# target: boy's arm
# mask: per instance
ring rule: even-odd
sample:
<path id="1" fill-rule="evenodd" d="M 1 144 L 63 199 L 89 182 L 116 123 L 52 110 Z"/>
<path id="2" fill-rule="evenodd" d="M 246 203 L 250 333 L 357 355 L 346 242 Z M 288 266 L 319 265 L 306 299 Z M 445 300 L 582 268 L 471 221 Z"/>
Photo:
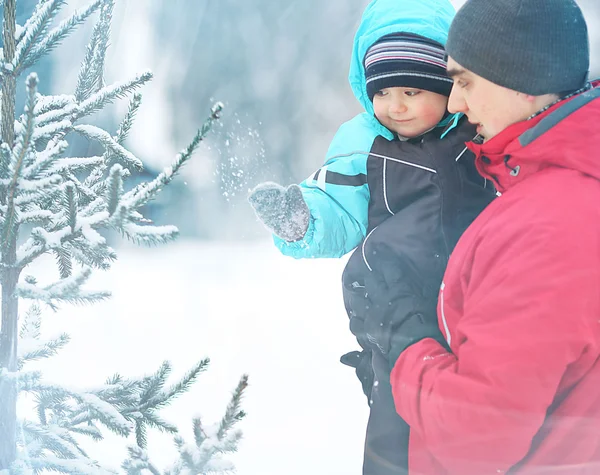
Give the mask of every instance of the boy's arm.
<path id="1" fill-rule="evenodd" d="M 271 215 L 287 216 L 288 225 L 301 215 L 304 203 L 308 211 L 308 219 L 306 224 L 306 231 L 297 238 L 277 232 L 275 226 L 269 225 L 254 206 L 260 218 L 274 234 L 275 243 L 282 253 L 297 258 L 340 257 L 355 248 L 365 236 L 368 223 L 368 209 L 370 195 L 366 177 L 368 156 L 374 140 L 380 131 L 372 121 L 376 120 L 365 113 L 342 125 L 330 145 L 325 164 L 298 186 L 302 193 L 303 203 L 296 201 L 292 207 L 287 205 L 289 193 L 294 193 L 294 186 L 287 189 L 278 202 L 274 203 L 277 211 Z M 294 213 L 289 212 L 290 208 L 296 209 Z M 290 228 L 286 225 L 279 227 Z"/>

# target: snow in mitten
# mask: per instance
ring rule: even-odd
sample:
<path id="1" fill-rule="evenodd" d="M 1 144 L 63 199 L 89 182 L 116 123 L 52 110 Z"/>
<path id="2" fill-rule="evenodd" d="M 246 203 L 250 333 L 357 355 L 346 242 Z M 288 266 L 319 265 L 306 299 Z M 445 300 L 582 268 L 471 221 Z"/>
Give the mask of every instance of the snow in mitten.
<path id="1" fill-rule="evenodd" d="M 258 184 L 251 192 L 248 199 L 260 221 L 273 233 L 286 241 L 293 242 L 303 238 L 308 227 L 310 216 L 309 209 L 302 195 L 301 188 L 297 185 L 291 185 L 286 188 L 272 182 Z"/>

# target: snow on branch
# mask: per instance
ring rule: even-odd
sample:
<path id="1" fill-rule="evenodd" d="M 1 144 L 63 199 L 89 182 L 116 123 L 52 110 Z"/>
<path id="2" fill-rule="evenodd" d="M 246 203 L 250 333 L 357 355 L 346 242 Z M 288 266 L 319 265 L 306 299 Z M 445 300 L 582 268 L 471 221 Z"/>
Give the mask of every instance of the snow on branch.
<path id="1" fill-rule="evenodd" d="M 37 98 L 37 75 L 33 73 L 27 77 L 26 83 L 28 91 L 27 103 L 25 108 L 27 117 L 26 124 L 23 131 L 19 133 L 16 139 L 16 144 L 12 152 L 9 168 L 9 172 L 12 176 L 7 191 L 7 208 L 2 231 L 2 248 L 7 249 L 18 231 L 17 221 L 19 218 L 19 211 L 15 203 L 17 188 L 22 169 L 34 154 L 32 139 L 34 124 L 34 110 Z"/>
<path id="2" fill-rule="evenodd" d="M 32 15 L 27 21 L 23 27 L 20 37 L 20 41 L 18 42 L 13 63 L 13 69 L 17 70 L 19 65 L 30 55 L 32 50 L 41 40 L 46 35 L 50 24 L 61 8 L 66 2 L 66 0 L 50 0 L 38 3 Z"/>
<path id="3" fill-rule="evenodd" d="M 58 26 L 39 38 L 36 42 L 31 45 L 26 55 L 22 55 L 17 62 L 17 56 L 13 62 L 14 71 L 22 71 L 28 68 L 52 50 L 80 24 L 84 21 L 99 8 L 104 0 L 95 0 L 81 11 L 77 11 L 68 18 L 62 21 Z M 56 3 L 62 4 L 66 2 L 61 0 Z M 51 1 L 47 3 L 54 3 Z"/>
<path id="4" fill-rule="evenodd" d="M 72 128 L 76 132 L 90 140 L 94 140 L 100 143 L 108 150 L 119 158 L 123 162 L 124 166 L 140 170 L 143 168 L 142 162 L 130 152 L 114 140 L 109 133 L 95 126 L 89 125 L 77 125 Z"/>
<path id="5" fill-rule="evenodd" d="M 211 108 L 211 115 L 203 125 L 187 148 L 176 156 L 174 163 L 169 167 L 167 167 L 152 181 L 136 188 L 124 195 L 122 203 L 129 208 L 137 209 L 145 204 L 156 196 L 162 189 L 165 186 L 172 181 L 176 174 L 180 169 L 191 157 L 194 151 L 205 137 L 211 128 L 213 123 L 218 120 L 223 107 L 222 103 L 218 102 Z"/>
<path id="6" fill-rule="evenodd" d="M 142 215 L 140 208 L 160 192 L 190 158 L 221 113 L 222 103 L 214 104 L 209 117 L 186 149 L 155 179 L 126 191 L 126 180 L 143 165 L 124 145 L 142 101 L 138 89 L 153 77 L 149 70 L 123 82 L 104 85 L 104 67 L 115 0 L 93 0 L 52 29 L 52 24 L 67 0 L 39 0 L 32 16 L 22 28 L 15 22 L 16 0 L 5 0 L 6 58 L 0 65 L 2 92 L 3 142 L 0 148 L 0 284 L 10 297 L 2 309 L 2 366 L 0 370 L 0 400 L 7 409 L 0 411 L 0 427 L 19 427 L 14 435 L 6 431 L 0 444 L 0 472 L 29 475 L 45 472 L 94 475 L 114 472 L 91 460 L 79 444 L 80 435 L 102 441 L 104 428 L 124 437 L 134 435 L 137 446 L 129 449 L 129 459 L 121 466 L 128 473 L 160 473 L 145 451 L 147 431 L 153 429 L 173 434 L 182 459 L 175 465 L 175 473 L 227 473 L 234 467 L 221 456 L 236 449 L 242 434 L 233 427 L 245 415 L 238 407 L 248 380 L 243 377 L 220 423 L 205 430 L 198 418 L 192 422 L 196 444 L 186 445 L 174 425 L 162 417 L 159 411 L 189 389 L 209 363 L 203 359 L 171 385 L 167 385 L 172 366 L 166 362 L 152 375 L 128 379 L 116 374 L 99 388 L 80 390 L 45 382 L 40 372 L 23 370 L 29 362 L 52 357 L 70 341 L 67 333 L 42 338 L 40 303 L 55 309 L 59 303 L 88 303 L 106 299 L 111 294 L 84 289 L 93 268 L 107 270 L 117 257 L 101 232 L 114 229 L 136 243 L 159 244 L 175 239 L 179 231 L 173 226 L 156 226 Z M 31 74 L 26 78 L 27 94 L 23 113 L 15 117 L 14 105 L 17 101 L 15 82 L 20 74 L 58 45 L 74 28 L 99 9 L 100 14 L 91 36 L 73 95 L 42 95 L 37 92 L 37 75 Z M 132 95 L 127 112 L 114 135 L 91 124 L 78 124 L 79 120 L 119 99 Z M 47 285 L 39 285 L 35 276 L 23 274 L 25 267 L 47 252 L 55 259 L 60 279 Z M 71 131 L 98 143 L 105 149 L 100 157 L 65 157 Z M 26 394 L 33 403 L 37 420 L 18 420 L 16 394 Z M 22 299 L 34 300 L 20 324 L 19 308 Z"/>
<path id="7" fill-rule="evenodd" d="M 86 48 L 86 53 L 79 72 L 75 95 L 79 104 L 89 98 L 92 94 L 100 89 L 104 86 L 103 73 L 105 59 L 109 41 L 112 16 L 114 5 L 114 0 L 105 0 L 101 8 L 101 12 L 99 20 L 95 24 L 91 39 Z"/>
<path id="8" fill-rule="evenodd" d="M 92 95 L 86 100 L 80 103 L 76 115 L 77 119 L 101 109 L 108 104 L 113 102 L 116 99 L 125 97 L 130 93 L 152 79 L 152 72 L 146 71 L 141 74 L 136 75 L 136 77 L 126 82 L 116 83 L 101 89 L 96 93 Z"/>
<path id="9" fill-rule="evenodd" d="M 91 303 L 104 300 L 110 297 L 110 292 L 100 291 L 95 292 L 82 290 L 81 288 L 89 278 L 91 273 L 91 269 L 85 268 L 79 273 L 66 278 L 42 288 L 36 285 L 35 281 L 31 279 L 27 279 L 23 282 L 17 285 L 16 293 L 18 297 L 40 301 L 44 302 L 54 307 L 56 302 L 68 302 L 74 304 L 82 304 Z"/>
<path id="10" fill-rule="evenodd" d="M 36 116 L 38 118 L 48 113 L 59 110 L 76 108 L 77 104 L 73 95 L 50 95 L 46 96 L 42 95 L 38 95 L 36 106 L 34 111 Z"/>

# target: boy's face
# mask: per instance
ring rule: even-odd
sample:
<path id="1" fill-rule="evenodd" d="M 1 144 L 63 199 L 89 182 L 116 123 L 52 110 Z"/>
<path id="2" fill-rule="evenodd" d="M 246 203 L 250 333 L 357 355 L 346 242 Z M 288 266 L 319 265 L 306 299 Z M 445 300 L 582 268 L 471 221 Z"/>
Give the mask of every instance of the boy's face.
<path id="1" fill-rule="evenodd" d="M 401 87 L 390 87 L 376 93 L 373 100 L 374 113 L 379 122 L 391 131 L 408 138 L 414 138 L 426 132 L 436 126 L 441 120 L 446 112 L 448 98 L 442 95 L 433 92 L 415 88 Z"/>

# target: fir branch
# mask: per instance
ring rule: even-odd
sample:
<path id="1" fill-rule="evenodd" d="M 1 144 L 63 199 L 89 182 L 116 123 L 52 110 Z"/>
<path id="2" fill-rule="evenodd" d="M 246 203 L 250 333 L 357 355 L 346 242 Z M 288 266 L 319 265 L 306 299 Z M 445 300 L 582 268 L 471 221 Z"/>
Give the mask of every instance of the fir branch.
<path id="1" fill-rule="evenodd" d="M 63 136 L 72 130 L 72 119 L 63 119 L 55 122 L 49 122 L 42 126 L 36 126 L 33 131 L 32 140 L 36 143 L 43 141 L 45 141 L 43 146 L 47 146 L 49 144 L 53 144 L 53 142 L 49 142 L 49 136 Z"/>
<path id="2" fill-rule="evenodd" d="M 108 104 L 112 103 L 116 99 L 126 97 L 130 92 L 134 91 L 153 78 L 151 71 L 147 71 L 124 83 L 115 83 L 109 86 L 103 88 L 80 104 L 75 116 L 75 120 L 81 118 L 103 108 Z"/>
<path id="3" fill-rule="evenodd" d="M 42 223 L 47 224 L 52 221 L 53 213 L 47 210 L 38 210 L 26 212 L 20 214 L 18 222 L 19 225 L 26 224 L 38 224 Z"/>
<path id="4" fill-rule="evenodd" d="M 107 202 L 109 215 L 112 216 L 116 210 L 123 192 L 123 183 L 122 172 L 123 168 L 118 164 L 115 164 L 111 169 L 108 177 L 106 191 L 106 200 Z"/>
<path id="5" fill-rule="evenodd" d="M 51 175 L 35 180 L 31 180 L 24 178 L 18 178 L 16 188 L 19 193 L 15 200 L 15 204 L 20 206 L 21 208 L 27 204 L 39 201 L 39 198 L 43 196 L 48 196 L 49 190 L 56 188 L 62 181 L 60 175 Z"/>
<path id="6" fill-rule="evenodd" d="M 41 383 L 40 382 L 42 377 L 41 372 L 37 371 L 30 371 L 26 372 L 20 371 L 17 374 L 17 388 L 19 392 L 30 392 L 32 393 L 38 391 Z M 1 373 L 0 377 L 2 377 Z"/>
<path id="7" fill-rule="evenodd" d="M 195 417 L 192 422 L 193 424 L 193 428 L 194 438 L 195 442 L 198 447 L 202 445 L 202 443 L 206 440 L 207 436 L 203 428 L 202 422 L 200 417 Z"/>
<path id="8" fill-rule="evenodd" d="M 152 411 L 148 411 L 144 413 L 143 422 L 149 426 L 162 432 L 165 432 L 175 434 L 178 432 L 177 427 L 170 423 L 161 419 L 161 418 Z"/>
<path id="9" fill-rule="evenodd" d="M 123 462 L 122 467 L 128 475 L 141 475 L 143 470 L 147 470 L 153 475 L 161 475 L 159 470 L 151 463 L 145 450 L 138 446 L 129 446 L 128 448 L 129 458 Z"/>
<path id="10" fill-rule="evenodd" d="M 196 380 L 199 375 L 207 369 L 210 362 L 210 358 L 205 358 L 197 363 L 192 369 L 188 371 L 178 383 L 170 387 L 164 394 L 165 402 L 166 404 L 176 397 L 189 390 L 191 386 Z"/>
<path id="11" fill-rule="evenodd" d="M 32 146 L 31 141 L 34 125 L 34 117 L 33 113 L 36 101 L 37 75 L 33 73 L 28 76 L 26 83 L 28 91 L 28 99 L 26 107 L 27 120 L 25 130 L 19 134 L 16 145 L 12 153 L 10 168 L 12 175 L 12 179 L 7 191 L 7 211 L 2 230 L 2 245 L 3 249 L 8 249 L 11 241 L 16 238 L 17 229 L 18 211 L 15 203 L 18 181 L 21 175 L 21 171 L 25 164 L 26 158 L 31 151 Z"/>
<path id="12" fill-rule="evenodd" d="M 72 117 L 76 114 L 78 110 L 78 106 L 72 102 L 68 102 L 64 107 L 49 110 L 43 113 L 39 113 L 36 109 L 36 127 L 43 127 L 48 125 L 52 123 L 60 122 L 68 118 L 72 123 Z"/>
<path id="13" fill-rule="evenodd" d="M 83 197 L 85 202 L 90 202 L 95 201 L 98 197 L 96 193 L 92 190 L 87 187 L 79 181 L 73 173 L 74 170 L 70 169 L 66 169 L 62 174 L 64 180 L 69 182 L 74 185 L 79 195 Z"/>
<path id="14" fill-rule="evenodd" d="M 223 454 L 233 453 L 237 452 L 239 444 L 243 437 L 242 431 L 237 430 L 232 433 L 228 433 L 226 437 L 218 447 L 217 452 Z"/>
<path id="15" fill-rule="evenodd" d="M 103 193 L 106 189 L 105 184 L 101 181 L 107 168 L 115 161 L 115 156 L 108 150 L 103 156 L 104 163 L 95 168 L 85 180 L 83 185 L 90 187 L 94 187 L 94 191 L 99 194 Z M 114 139 L 118 144 L 123 145 L 125 140 L 128 135 L 133 123 L 136 114 L 141 104 L 141 94 L 135 93 L 131 101 L 127 112 L 117 131 L 116 135 Z"/>
<path id="16" fill-rule="evenodd" d="M 146 426 L 142 420 L 136 420 L 135 425 L 135 434 L 136 444 L 141 448 L 145 449 L 147 446 L 147 431 Z"/>
<path id="17" fill-rule="evenodd" d="M 25 169 L 23 171 L 23 177 L 30 180 L 34 180 L 44 175 L 57 173 L 56 171 L 50 169 L 55 161 L 68 147 L 68 144 L 64 139 L 57 142 L 50 142 L 42 152 L 37 152 L 35 162 Z M 56 170 L 60 170 L 59 166 Z"/>
<path id="18" fill-rule="evenodd" d="M 72 258 L 82 265 L 101 270 L 106 270 L 110 269 L 111 265 L 118 258 L 114 250 L 105 244 L 92 246 L 89 242 L 81 237 L 78 237 L 70 241 L 70 250 Z"/>
<path id="19" fill-rule="evenodd" d="M 91 438 L 96 442 L 104 440 L 104 438 L 99 428 L 91 423 L 85 426 L 73 427 L 69 427 L 70 431 L 78 434 L 87 436 Z"/>
<path id="20" fill-rule="evenodd" d="M 17 249 L 16 264 L 17 268 L 23 269 L 37 258 L 45 253 L 49 250 L 48 246 L 42 241 L 34 238 L 30 238 Z"/>
<path id="21" fill-rule="evenodd" d="M 146 225 L 142 226 L 129 222 L 125 222 L 120 225 L 116 223 L 115 227 L 128 239 L 138 245 L 146 245 L 148 246 L 165 244 L 174 240 L 179 236 L 179 231 L 177 227 L 173 226 L 150 226 Z"/>
<path id="22" fill-rule="evenodd" d="M 43 359 L 53 356 L 61 349 L 65 347 L 70 342 L 70 338 L 65 332 L 57 338 L 47 342 L 42 342 L 35 346 L 29 345 L 22 349 L 20 348 L 25 345 L 25 340 L 21 340 L 19 350 L 20 353 L 18 366 L 21 370 L 25 364 L 32 361 Z"/>
<path id="23" fill-rule="evenodd" d="M 114 4 L 114 0 L 105 0 L 101 8 L 100 18 L 95 24 L 90 41 L 87 46 L 86 53 L 79 72 L 75 95 L 78 103 L 83 102 L 96 92 L 103 87 L 103 72 L 105 60 L 110 34 L 110 29 Z"/>
<path id="24" fill-rule="evenodd" d="M 66 0 L 50 0 L 43 2 L 39 2 L 36 7 L 32 15 L 27 21 L 24 26 L 24 31 L 18 44 L 16 50 L 12 65 L 15 71 L 22 71 L 26 67 L 22 67 L 22 63 L 31 53 L 34 48 L 46 35 L 50 24 L 59 11 L 62 6 L 66 4 Z"/>
<path id="25" fill-rule="evenodd" d="M 16 197 L 15 204 L 21 209 L 25 211 L 31 207 L 35 206 L 39 203 L 48 203 L 49 198 L 55 194 L 56 188 L 59 184 L 55 183 L 54 180 L 43 179 L 44 189 L 38 190 L 30 190 L 26 193 L 23 193 Z M 4 213 L 8 207 L 0 207 Z M 25 182 L 29 185 L 30 183 Z"/>
<path id="26" fill-rule="evenodd" d="M 20 72 L 30 67 L 53 49 L 65 38 L 80 24 L 82 23 L 101 6 L 103 0 L 93 0 L 92 3 L 81 11 L 76 11 L 72 16 L 61 22 L 58 26 L 47 33 L 47 35 L 33 46 L 28 54 L 19 61 L 12 62 L 16 71 Z"/>
<path id="27" fill-rule="evenodd" d="M 55 160 L 48 172 L 49 173 L 64 173 L 68 171 L 73 172 L 85 171 L 97 167 L 103 163 L 103 156 L 93 156 L 91 157 L 73 157 L 63 158 Z M 83 188 L 90 189 L 83 184 Z M 88 194 L 92 195 L 91 189 Z"/>
<path id="28" fill-rule="evenodd" d="M 74 304 L 88 304 L 104 300 L 110 297 L 110 292 L 102 291 L 95 292 L 83 291 L 81 288 L 89 278 L 92 269 L 84 268 L 80 273 L 61 280 L 42 288 L 28 282 L 24 282 L 17 285 L 16 294 L 21 298 L 43 301 L 53 307 L 60 302 L 68 302 Z"/>
<path id="29" fill-rule="evenodd" d="M 74 186 L 73 182 L 69 182 L 64 185 L 63 192 L 63 203 L 62 201 L 63 212 L 67 218 L 67 224 L 70 228 L 73 235 L 76 231 L 77 223 L 77 215 L 78 209 L 77 200 L 75 194 Z"/>
<path id="30" fill-rule="evenodd" d="M 89 140 L 94 140 L 100 143 L 109 151 L 119 158 L 125 167 L 140 170 L 143 168 L 141 161 L 121 145 L 116 142 L 107 132 L 97 127 L 89 125 L 78 125 L 73 127 L 74 131 L 85 137 Z"/>
<path id="31" fill-rule="evenodd" d="M 156 398 L 160 393 L 166 382 L 166 381 L 172 370 L 171 365 L 168 361 L 164 361 L 155 374 L 144 378 L 141 385 L 142 391 L 140 394 L 140 401 L 141 405 L 139 406 L 138 410 L 142 411 L 148 408 L 154 407 L 156 403 Z"/>
<path id="32" fill-rule="evenodd" d="M 233 393 L 232 398 L 227 408 L 225 415 L 221 421 L 217 435 L 218 439 L 222 440 L 237 422 L 238 422 L 245 416 L 244 412 L 240 410 L 241 401 L 244 392 L 248 385 L 248 375 L 243 375 Z"/>
<path id="33" fill-rule="evenodd" d="M 26 420 L 21 423 L 21 428 L 27 438 L 40 442 L 45 448 L 57 456 L 66 459 L 76 459 L 85 454 L 78 444 L 69 437 L 67 430 L 54 426 L 43 426 L 30 421 Z"/>
<path id="34" fill-rule="evenodd" d="M 9 177 L 10 173 L 10 167 L 12 152 L 8 144 L 3 142 L 0 146 L 0 179 L 5 179 Z"/>
<path id="35" fill-rule="evenodd" d="M 41 325 L 41 311 L 38 305 L 34 303 L 30 307 L 27 311 L 23 320 L 20 331 L 19 336 L 20 339 L 36 339 L 40 337 Z"/>
<path id="36" fill-rule="evenodd" d="M 42 456 L 27 459 L 27 463 L 36 473 L 40 473 L 48 471 L 53 471 L 61 473 L 79 475 L 99 475 L 116 474 L 117 472 L 105 468 L 101 468 L 98 463 L 86 457 L 79 457 L 76 459 L 66 459 L 46 454 Z"/>
<path id="37" fill-rule="evenodd" d="M 130 101 L 128 110 L 116 133 L 116 142 L 122 145 L 127 137 L 133 124 L 133 122 L 141 104 L 142 95 L 139 93 L 135 93 L 131 101 Z"/>
<path id="38" fill-rule="evenodd" d="M 56 259 L 61 279 L 67 278 L 71 276 L 73 267 L 72 264 L 72 258 L 70 250 L 65 246 L 59 247 L 53 249 Z"/>
<path id="39" fill-rule="evenodd" d="M 195 459 L 194 455 L 191 451 L 191 448 L 185 445 L 182 440 L 177 444 L 181 461 L 186 469 L 186 473 L 201 473 Z M 205 461 L 204 459 L 199 460 L 199 464 L 204 465 Z"/>
<path id="40" fill-rule="evenodd" d="M 211 110 L 211 115 L 197 133 L 193 140 L 183 152 L 177 155 L 173 165 L 164 169 L 154 180 L 139 187 L 124 195 L 123 200 L 127 207 L 137 210 L 138 209 L 156 196 L 162 189 L 165 186 L 172 181 L 176 174 L 180 169 L 191 157 L 193 153 L 210 130 L 214 122 L 220 118 L 220 113 L 223 107 L 221 103 L 216 103 Z"/>
<path id="41" fill-rule="evenodd" d="M 116 434 L 124 436 L 128 436 L 133 429 L 133 425 L 111 404 L 103 400 L 96 395 L 91 393 L 85 393 L 87 394 L 78 395 L 77 397 L 83 405 L 91 411 L 100 422 Z"/>
<path id="42" fill-rule="evenodd" d="M 39 117 L 43 118 L 47 114 L 59 111 L 77 109 L 77 104 L 73 95 L 38 95 L 37 103 L 34 111 L 37 119 Z"/>
<path id="43" fill-rule="evenodd" d="M 89 424 L 93 421 L 97 420 L 96 415 L 90 411 L 87 407 L 78 406 L 72 410 L 72 414 L 70 414 L 69 419 L 69 424 L 72 426 L 83 424 Z"/>

